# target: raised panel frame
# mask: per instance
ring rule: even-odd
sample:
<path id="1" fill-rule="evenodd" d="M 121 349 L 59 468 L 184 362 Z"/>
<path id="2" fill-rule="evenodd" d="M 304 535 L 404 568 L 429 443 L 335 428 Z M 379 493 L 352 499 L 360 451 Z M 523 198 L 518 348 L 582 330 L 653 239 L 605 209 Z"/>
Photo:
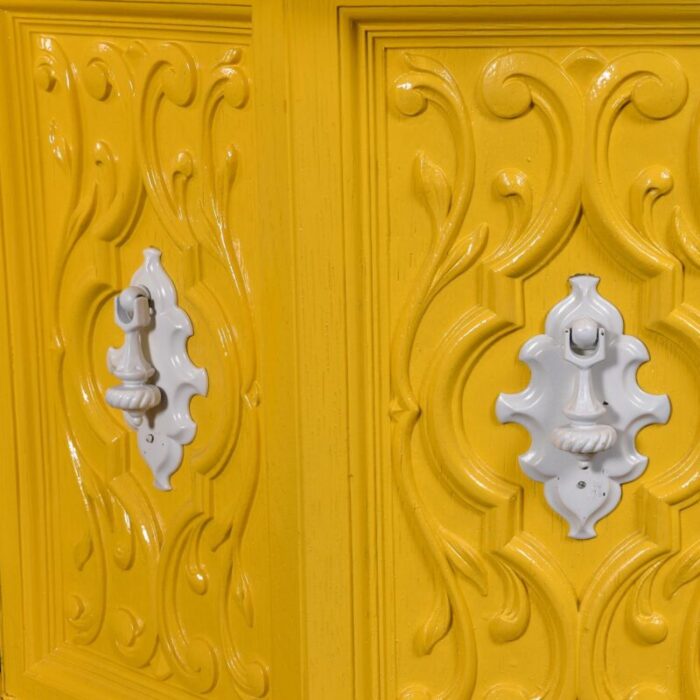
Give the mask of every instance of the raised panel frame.
<path id="1" fill-rule="evenodd" d="M 50 450 L 55 430 L 40 363 L 25 364 L 7 365 L 2 385 L 15 396 L 2 410 L 15 439 L 3 446 L 3 477 L 8 483 L 3 507 L 7 528 L 2 544 L 2 592 L 7 614 L 3 616 L 3 687 L 21 697 L 44 697 L 48 691 L 54 697 L 93 697 L 96 687 L 106 697 L 192 697 L 193 690 L 165 683 L 86 649 L 61 643 L 63 601 L 51 597 L 60 595 L 62 586 L 46 573 L 56 566 L 56 552 L 50 547 L 51 491 L 55 489 L 55 475 L 50 474 L 39 450 Z M 44 258 L 36 249 L 40 244 L 33 235 L 8 236 L 7 231 L 35 231 L 37 223 L 27 224 L 32 181 L 12 175 L 30 168 L 24 144 L 31 143 L 32 118 L 20 120 L 19 105 L 26 105 L 27 96 L 18 97 L 18 77 L 11 68 L 18 64 L 31 73 L 35 66 L 22 65 L 20 44 L 30 32 L 60 33 L 65 31 L 95 37 L 111 32 L 128 36 L 130 32 L 151 26 L 155 34 L 176 39 L 247 43 L 247 61 L 251 61 L 251 6 L 214 2 L 196 4 L 134 2 L 37 3 L 33 2 L 7 3 L 2 5 L 4 95 L 7 103 L 17 108 L 3 110 L 2 164 L 4 284 L 15 291 L 7 299 L 7 322 L 2 331 L 12 357 L 43 357 L 41 330 L 46 321 L 31 283 Z M 257 601 L 259 621 L 269 620 L 268 605 L 281 611 L 288 600 L 271 601 L 264 595 Z M 237 504 L 242 515 L 235 538 L 242 539 L 250 506 L 245 500 Z M 247 402 L 243 410 L 258 410 L 257 379 L 250 394 L 241 398 Z M 49 75 L 45 84 L 39 63 L 39 87 L 50 88 L 55 77 Z M 252 363 L 259 362 L 265 351 L 252 347 Z M 100 271 L 114 279 L 113 259 Z M 269 546 L 272 552 L 288 548 L 288 541 Z M 290 649 L 286 644 L 292 670 L 296 644 Z M 126 457 L 128 441 L 121 440 L 121 457 Z M 242 347 L 251 340 L 242 328 Z M 21 573 L 12 569 L 12 562 L 21 562 Z M 185 273 L 196 276 L 198 270 L 185 267 Z M 256 154 L 252 150 L 244 155 L 252 161 Z M 265 680 L 261 692 L 267 693 L 269 680 Z M 223 77 L 239 75 L 234 68 Z M 285 681 L 298 688 L 298 679 Z M 37 323 L 27 323 L 27 317 L 37 318 Z M 42 442 L 31 436 L 44 435 Z M 253 473 L 254 490 L 258 477 Z M 39 589 L 47 593 L 37 598 Z M 298 613 L 293 609 L 289 621 Z"/>
<path id="2" fill-rule="evenodd" d="M 554 6 L 479 4 L 467 8 L 398 6 L 389 8 L 358 8 L 345 5 L 339 10 L 345 188 L 346 260 L 355 262 L 348 265 L 348 300 L 364 299 L 362 312 L 348 315 L 349 347 L 368 349 L 361 357 L 350 358 L 350 383 L 355 385 L 358 411 L 350 417 L 355 446 L 354 470 L 362 476 L 354 481 L 354 543 L 357 562 L 367 559 L 354 580 L 368 581 L 367 590 L 354 592 L 366 616 L 379 622 L 358 627 L 357 646 L 369 643 L 373 655 L 364 666 L 379 697 L 434 697 L 461 697 L 475 686 L 474 643 L 468 641 L 471 622 L 450 576 L 457 576 L 455 564 L 447 564 L 447 549 L 440 551 L 430 517 L 407 517 L 439 579 L 452 568 L 446 579 L 449 622 L 437 635 L 457 634 L 457 656 L 442 666 L 442 678 L 449 667 L 452 677 L 438 687 L 425 687 L 415 673 L 399 680 L 393 660 L 395 632 L 391 604 L 391 524 L 381 516 L 402 500 L 404 513 L 423 512 L 426 506 L 396 480 L 396 467 L 391 471 L 386 424 L 388 411 L 401 423 L 406 413 L 416 419 L 426 407 L 414 404 L 410 394 L 387 399 L 385 351 L 379 349 L 387 340 L 387 305 L 378 305 L 377 247 L 380 233 L 386 234 L 386 193 L 376 164 L 383 158 L 376 136 L 377 105 L 392 98 L 385 58 L 390 49 L 418 50 L 465 45 L 470 41 L 506 51 L 512 43 L 537 45 L 538 38 L 581 36 L 582 46 L 592 37 L 612 36 L 623 44 L 697 41 L 700 15 L 698 6 L 676 3 L 623 5 L 609 2 L 583 7 L 564 2 Z M 504 612 L 531 587 L 536 598 L 549 601 L 552 611 L 553 649 L 560 649 L 555 664 L 562 670 L 547 691 L 564 698 L 618 697 L 608 677 L 605 643 L 612 612 L 619 608 L 627 592 L 630 625 L 639 627 L 638 638 L 651 645 L 665 638 L 663 618 L 652 609 L 651 589 L 661 564 L 671 562 L 667 592 L 693 580 L 685 575 L 681 585 L 677 571 L 695 560 L 695 545 L 681 548 L 681 515 L 699 502 L 692 453 L 678 466 L 679 479 L 661 478 L 638 494 L 639 514 L 636 534 L 608 557 L 609 577 L 601 573 L 587 595 L 582 616 L 577 615 L 575 602 L 557 570 L 549 567 L 525 532 L 520 540 L 523 493 L 481 471 L 477 480 L 490 486 L 476 500 L 484 503 L 484 528 L 479 549 L 497 555 L 508 567 L 516 561 L 518 548 L 530 563 L 505 585 L 511 587 Z M 649 280 L 644 300 L 671 299 L 663 310 L 649 303 L 649 325 L 676 338 L 687 331 L 690 344 L 695 324 L 693 311 L 676 325 L 674 316 L 681 307 L 678 263 L 651 254 L 643 245 L 630 241 L 625 249 L 635 274 Z M 696 614 L 700 587 L 696 582 L 683 635 L 685 650 L 677 670 L 682 693 L 693 698 L 700 671 L 693 659 L 697 636 Z M 501 305 L 513 331 L 525 313 L 518 281 L 513 288 L 492 273 L 484 303 Z M 416 620 L 416 637 L 439 623 L 441 586 L 438 582 L 435 607 Z M 490 692 L 515 697 L 528 691 L 506 681 L 493 686 Z M 635 693 L 662 692 L 652 684 L 641 682 Z M 416 96 L 406 107 L 420 114 Z M 407 85 L 415 75 L 407 72 L 402 79 Z M 506 300 L 510 294 L 517 301 L 510 309 Z M 539 264 L 556 254 L 556 245 Z M 452 482 L 456 491 L 466 486 Z M 450 422 L 444 412 L 439 419 Z"/>

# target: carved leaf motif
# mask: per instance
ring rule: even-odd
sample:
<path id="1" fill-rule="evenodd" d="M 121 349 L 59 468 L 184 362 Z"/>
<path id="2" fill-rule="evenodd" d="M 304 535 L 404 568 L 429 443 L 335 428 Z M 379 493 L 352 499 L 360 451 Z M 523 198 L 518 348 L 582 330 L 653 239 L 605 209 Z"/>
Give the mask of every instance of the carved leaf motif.
<path id="1" fill-rule="evenodd" d="M 423 54 L 407 53 L 405 56 L 406 63 L 412 68 L 426 73 L 438 75 L 445 83 L 454 84 L 454 79 L 451 74 L 443 64 L 437 60 Z"/>
<path id="2" fill-rule="evenodd" d="M 675 206 L 671 217 L 670 226 L 672 240 L 680 250 L 680 254 L 689 260 L 694 266 L 700 266 L 700 239 L 696 231 L 689 223 L 680 206 Z"/>
<path id="3" fill-rule="evenodd" d="M 234 587 L 236 600 L 249 628 L 253 625 L 254 612 L 250 587 L 247 575 L 242 571 L 235 575 L 235 585 Z"/>
<path id="4" fill-rule="evenodd" d="M 510 567 L 497 560 L 497 567 L 502 579 L 505 595 L 505 604 L 502 610 L 496 615 L 492 617 L 489 626 L 489 632 L 493 640 L 500 643 L 513 641 L 519 638 L 525 633 L 530 621 L 530 601 L 523 582 L 513 571 Z"/>
<path id="5" fill-rule="evenodd" d="M 519 240 L 532 218 L 533 197 L 532 190 L 527 174 L 520 170 L 513 168 L 505 168 L 498 173 L 494 181 L 494 189 L 496 194 L 506 202 L 508 210 L 509 225 L 502 242 L 495 256 L 506 259 L 511 251 L 519 244 Z"/>
<path id="6" fill-rule="evenodd" d="M 700 541 L 697 541 L 685 551 L 681 553 L 673 564 L 665 579 L 664 590 L 665 595 L 669 598 L 675 595 L 680 588 L 689 583 L 700 576 Z"/>
<path id="7" fill-rule="evenodd" d="M 660 564 L 656 564 L 640 576 L 639 580 L 634 586 L 628 598 L 626 613 L 627 626 L 630 631 L 639 641 L 649 644 L 658 644 L 666 638 L 668 633 L 668 624 L 664 616 L 652 608 L 652 585 Z"/>
<path id="8" fill-rule="evenodd" d="M 66 171 L 70 172 L 72 165 L 72 155 L 70 145 L 65 137 L 61 136 L 58 132 L 58 128 L 56 123 L 53 119 L 50 124 L 48 137 L 54 154 L 57 160 Z"/>
<path id="9" fill-rule="evenodd" d="M 421 656 L 427 655 L 431 653 L 436 644 L 442 640 L 450 630 L 452 623 L 452 608 L 447 593 L 442 585 L 438 585 L 432 610 L 426 621 L 416 634 L 415 643 L 416 653 Z"/>
<path id="10" fill-rule="evenodd" d="M 74 564 L 79 571 L 82 571 L 84 567 L 89 560 L 93 553 L 93 545 L 92 538 L 89 533 L 86 533 L 80 541 L 75 545 L 73 554 L 74 556 Z"/>
<path id="11" fill-rule="evenodd" d="M 483 595 L 487 595 L 487 573 L 483 557 L 470 545 L 464 540 L 445 528 L 442 528 L 441 533 L 446 545 L 446 553 L 453 566 L 466 578 L 475 584 L 478 589 Z"/>
<path id="12" fill-rule="evenodd" d="M 416 158 L 416 175 L 418 185 L 434 222 L 442 222 L 449 212 L 451 201 L 451 189 L 444 171 L 424 153 L 420 152 Z"/>
<path id="13" fill-rule="evenodd" d="M 458 240 L 436 274 L 436 279 L 433 289 L 434 294 L 444 288 L 470 268 L 476 258 L 480 256 L 484 249 L 488 238 L 488 228 L 487 224 L 482 224 L 474 231 Z"/>

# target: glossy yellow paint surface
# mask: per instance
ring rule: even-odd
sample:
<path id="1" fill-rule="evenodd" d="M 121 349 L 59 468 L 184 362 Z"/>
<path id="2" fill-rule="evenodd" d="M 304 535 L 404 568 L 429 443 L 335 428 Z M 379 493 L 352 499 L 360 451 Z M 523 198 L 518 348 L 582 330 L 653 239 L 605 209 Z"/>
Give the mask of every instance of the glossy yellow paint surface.
<path id="1" fill-rule="evenodd" d="M 259 0 L 252 2 L 1 1 L 0 160 L 3 302 L 0 308 L 2 403 L 0 574 L 3 689 L 8 698 L 270 698 L 277 700 L 647 699 L 700 697 L 700 205 L 700 4 L 690 3 L 553 4 L 446 3 Z M 669 394 L 673 409 L 668 425 L 645 428 L 637 444 L 650 463 L 642 478 L 623 486 L 622 503 L 599 524 L 597 539 L 577 542 L 516 463 L 529 441 L 524 430 L 496 422 L 495 397 L 524 388 L 529 376 L 516 356 L 525 339 L 541 332 L 546 312 L 567 293 L 567 277 L 581 271 L 601 276 L 600 292 L 622 311 L 628 332 L 644 340 L 652 358 L 638 373 L 645 391 Z M 111 305 L 148 246 L 158 246 L 195 330 L 188 346 L 193 362 L 209 371 L 210 393 L 191 402 L 198 430 L 168 493 L 157 492 L 120 415 L 104 403 L 106 348 L 121 342 Z"/>

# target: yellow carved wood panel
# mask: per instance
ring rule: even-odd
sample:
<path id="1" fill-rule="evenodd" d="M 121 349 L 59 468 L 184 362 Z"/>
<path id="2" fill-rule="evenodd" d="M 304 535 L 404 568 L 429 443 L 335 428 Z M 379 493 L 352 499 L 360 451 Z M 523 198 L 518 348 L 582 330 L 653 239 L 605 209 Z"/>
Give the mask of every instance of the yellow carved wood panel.
<path id="1" fill-rule="evenodd" d="M 692 699 L 700 697 L 700 374 L 700 4 L 577 4 L 381 2 L 259 0 L 243 7 L 224 2 L 4 1 L 0 53 L 0 178 L 4 302 L 0 305 L 2 397 L 0 580 L 3 691 L 16 698 L 251 698 L 327 700 Z M 525 388 L 530 374 L 517 355 L 577 273 L 592 273 L 651 355 L 637 375 L 644 390 L 671 397 L 671 421 L 642 430 L 636 444 L 650 462 L 641 478 L 623 485 L 620 505 L 598 524 L 596 539 L 576 541 L 516 460 L 530 442 L 524 429 L 496 421 L 496 397 Z M 210 391 L 190 405 L 199 429 L 168 492 L 158 492 L 120 413 L 106 406 L 106 348 L 121 343 L 111 300 L 126 285 L 146 246 L 157 246 L 195 330 L 187 350 L 209 376 Z"/>
<path id="2" fill-rule="evenodd" d="M 353 179 L 348 181 L 350 247 L 364 265 L 353 292 L 363 303 L 351 348 L 367 348 L 362 367 L 366 482 L 378 594 L 370 602 L 377 648 L 377 695 L 403 698 L 695 698 L 700 694 L 698 575 L 697 359 L 698 325 L 697 190 L 699 62 L 695 9 L 678 17 L 636 9 L 578 11 L 487 8 L 346 10 L 341 59 L 347 66 L 343 117 L 349 153 L 357 154 Z M 622 504 L 600 523 L 596 540 L 569 540 L 567 524 L 547 507 L 541 486 L 521 473 L 516 456 L 526 451 L 530 438 L 521 428 L 499 425 L 493 408 L 500 391 L 520 391 L 528 382 L 528 370 L 516 361 L 520 346 L 542 330 L 547 311 L 567 294 L 567 277 L 584 272 L 601 276 L 601 292 L 621 308 L 628 331 L 642 338 L 653 358 L 638 374 L 647 391 L 669 393 L 674 411 L 668 426 L 645 429 L 637 444 L 651 460 L 644 476 L 624 486 Z"/>
<path id="3" fill-rule="evenodd" d="M 20 697 L 53 697 L 55 686 L 71 697 L 264 697 L 269 690 L 270 634 L 268 525 L 261 438 L 259 339 L 253 292 L 259 276 L 256 230 L 255 102 L 252 93 L 251 21 L 249 8 L 180 8 L 166 14 L 132 5 L 105 18 L 75 6 L 35 12 L 31 6 L 5 15 L 4 92 L 6 206 L 15 223 L 7 226 L 7 273 L 12 295 L 17 350 L 15 412 L 18 449 L 16 487 L 20 517 L 17 547 L 2 564 L 7 584 L 6 606 L 14 607 L 13 587 L 21 585 L 22 605 L 9 613 L 6 660 L 8 691 Z M 168 492 L 158 492 L 121 416 L 106 405 L 103 391 L 114 382 L 106 370 L 105 348 L 121 344 L 120 332 L 113 321 L 113 295 L 127 284 L 146 246 L 158 246 L 196 331 L 188 346 L 196 365 L 207 367 L 211 390 L 191 403 L 198 434 Z"/>

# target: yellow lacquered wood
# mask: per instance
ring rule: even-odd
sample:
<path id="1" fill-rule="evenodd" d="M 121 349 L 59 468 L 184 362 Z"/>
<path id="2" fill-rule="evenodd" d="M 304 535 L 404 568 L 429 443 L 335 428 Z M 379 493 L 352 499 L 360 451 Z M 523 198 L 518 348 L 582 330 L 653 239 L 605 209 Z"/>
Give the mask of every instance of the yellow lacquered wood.
<path id="1" fill-rule="evenodd" d="M 346 360 L 346 316 L 344 242 L 342 223 L 339 148 L 342 117 L 338 112 L 337 12 L 333 4 L 313 2 L 290 3 L 287 20 L 291 117 L 289 134 L 292 171 L 293 232 L 296 250 L 296 290 L 299 324 L 299 372 L 302 425 L 302 461 L 303 547 L 308 556 L 304 564 L 307 683 L 304 696 L 343 699 L 367 695 L 365 687 L 356 687 L 353 668 L 356 658 L 366 659 L 364 635 L 353 635 L 353 617 L 350 489 L 353 477 L 348 464 L 348 394 Z M 363 573 L 359 573 L 358 588 L 364 587 Z"/>
<path id="2" fill-rule="evenodd" d="M 2 532 L 0 534 L 3 682 L 10 695 L 22 698 L 695 698 L 700 694 L 697 470 L 699 265 L 696 206 L 700 7 L 695 3 L 358 2 L 264 0 L 236 7 L 227 2 L 3 2 L 2 107 L 0 108 L 3 280 L 0 338 L 11 349 L 2 371 Z M 670 394 L 674 413 L 668 425 L 645 429 L 637 442 L 651 462 L 644 477 L 624 486 L 621 506 L 600 523 L 596 540 L 577 543 L 544 501 L 542 486 L 527 479 L 516 465 L 529 440 L 521 429 L 497 424 L 492 407 L 500 391 L 517 391 L 529 380 L 516 352 L 529 336 L 541 332 L 545 313 L 566 294 L 566 277 L 579 271 L 601 275 L 601 292 L 624 313 L 627 331 L 643 339 L 652 357 L 638 375 L 646 391 Z M 100 391 L 113 382 L 104 368 L 105 347 L 119 342 L 109 299 L 127 281 L 146 244 L 163 246 L 165 264 L 196 327 L 188 348 L 213 387 L 192 409 L 201 431 L 188 449 L 172 494 L 156 494 L 120 417 L 104 407 Z M 242 51 L 226 106 L 210 124 L 216 158 L 232 145 L 237 155 L 225 240 L 236 245 L 218 247 L 216 226 L 204 217 L 219 192 L 207 188 L 202 119 L 217 64 L 232 47 Z M 139 150 L 128 148 L 154 112 L 120 107 L 125 75 L 104 41 L 127 53 L 137 102 L 157 59 L 172 61 L 171 90 L 159 103 Z M 175 197 L 185 183 L 187 208 L 171 210 L 166 189 L 150 193 L 123 213 L 123 234 L 112 237 L 104 223 L 110 191 L 126 196 L 152 177 L 131 163 L 156 156 Z M 211 550 L 233 522 L 251 595 L 227 610 L 221 595 L 227 584 L 228 545 Z M 654 77 L 622 101 L 619 115 L 603 89 L 610 76 L 624 76 L 622 90 L 650 70 Z M 83 147 L 80 196 L 71 200 L 70 177 L 55 161 Z M 179 562 L 179 538 L 214 516 L 202 533 L 202 552 Z M 70 124 L 61 58 L 82 97 L 78 128 Z M 433 296 L 459 244 L 463 270 Z M 71 249 L 70 212 L 84 212 L 88 223 Z M 186 99 L 187 53 L 197 76 L 195 96 Z M 137 534 L 132 558 L 121 502 Z M 104 624 L 88 619 L 104 591 Z M 91 527 L 106 543 L 103 570 Z M 157 629 L 157 651 L 150 657 L 142 649 Z M 109 153 L 117 156 L 115 185 L 109 184 Z M 590 82 L 608 70 L 598 96 Z M 80 450 L 76 462 L 66 447 L 70 437 Z M 239 442 L 225 450 L 241 419 Z M 98 191 L 96 211 L 89 206 L 92 187 Z M 55 287 L 55 266 L 67 272 Z"/>
<path id="3" fill-rule="evenodd" d="M 697 7 L 656 9 L 651 7 L 501 8 L 490 4 L 469 8 L 361 8 L 342 11 L 347 33 L 343 78 L 346 161 L 354 166 L 346 188 L 348 240 L 364 274 L 348 274 L 351 348 L 364 348 L 364 363 L 355 376 L 364 391 L 366 477 L 369 519 L 375 528 L 379 576 L 376 615 L 382 697 L 695 697 L 699 664 L 685 645 L 696 634 L 695 551 L 697 488 L 694 370 L 696 265 L 673 240 L 674 205 L 693 212 L 691 154 L 697 49 L 686 47 L 685 32 L 696 33 Z M 520 345 L 542 329 L 545 313 L 566 294 L 566 277 L 579 271 L 600 274 L 606 295 L 622 308 L 629 331 L 645 340 L 653 360 L 639 372 L 646 390 L 670 393 L 675 413 L 668 426 L 647 429 L 637 442 L 651 462 L 645 477 L 624 487 L 623 504 L 600 525 L 597 540 L 579 543 L 566 538 L 566 525 L 545 504 L 541 487 L 521 474 L 515 457 L 527 449 L 527 438 L 519 429 L 497 425 L 492 407 L 499 392 L 524 387 L 528 373 L 516 360 Z M 628 75 L 619 95 L 634 84 L 632 71 L 663 73 L 664 99 L 615 112 L 633 97 L 605 100 L 609 76 Z M 433 291 L 460 251 L 463 271 L 438 294 Z M 600 99 L 588 87 L 601 74 Z M 665 167 L 673 173 L 675 187 L 670 195 Z M 691 83 L 687 102 L 680 70 Z M 605 129 L 616 119 L 608 149 Z M 503 55 L 501 69 L 486 68 Z M 361 310 L 353 310 L 353 299 L 363 299 Z"/>
<path id="4" fill-rule="evenodd" d="M 296 473 L 294 431 L 279 425 L 279 442 L 268 441 L 262 374 L 261 326 L 278 320 L 258 313 L 253 290 L 263 288 L 258 213 L 257 136 L 250 7 L 206 4 L 168 9 L 143 3 L 23 4 L 4 12 L 3 83 L 8 109 L 4 110 L 3 189 L 7 257 L 7 284 L 16 290 L 10 301 L 13 357 L 27 357 L 6 388 L 13 391 L 17 461 L 9 443 L 4 453 L 8 523 L 5 529 L 2 591 L 10 611 L 4 618 L 3 665 L 7 692 L 18 697 L 226 697 L 270 695 L 273 645 L 288 659 L 299 653 L 297 574 L 296 553 Z M 196 331 L 188 346 L 194 361 L 209 371 L 210 394 L 191 406 L 198 427 L 197 442 L 188 448 L 170 494 L 158 493 L 119 415 L 106 408 L 102 396 L 111 379 L 104 365 L 106 348 L 121 342 L 112 320 L 111 296 L 127 282 L 146 245 L 158 246 Z M 290 662 L 279 679 L 280 692 L 302 685 Z M 270 622 L 272 613 L 293 635 L 293 642 L 275 639 Z M 284 469 L 269 454 L 285 443 Z M 268 484 L 269 463 L 279 476 Z"/>

